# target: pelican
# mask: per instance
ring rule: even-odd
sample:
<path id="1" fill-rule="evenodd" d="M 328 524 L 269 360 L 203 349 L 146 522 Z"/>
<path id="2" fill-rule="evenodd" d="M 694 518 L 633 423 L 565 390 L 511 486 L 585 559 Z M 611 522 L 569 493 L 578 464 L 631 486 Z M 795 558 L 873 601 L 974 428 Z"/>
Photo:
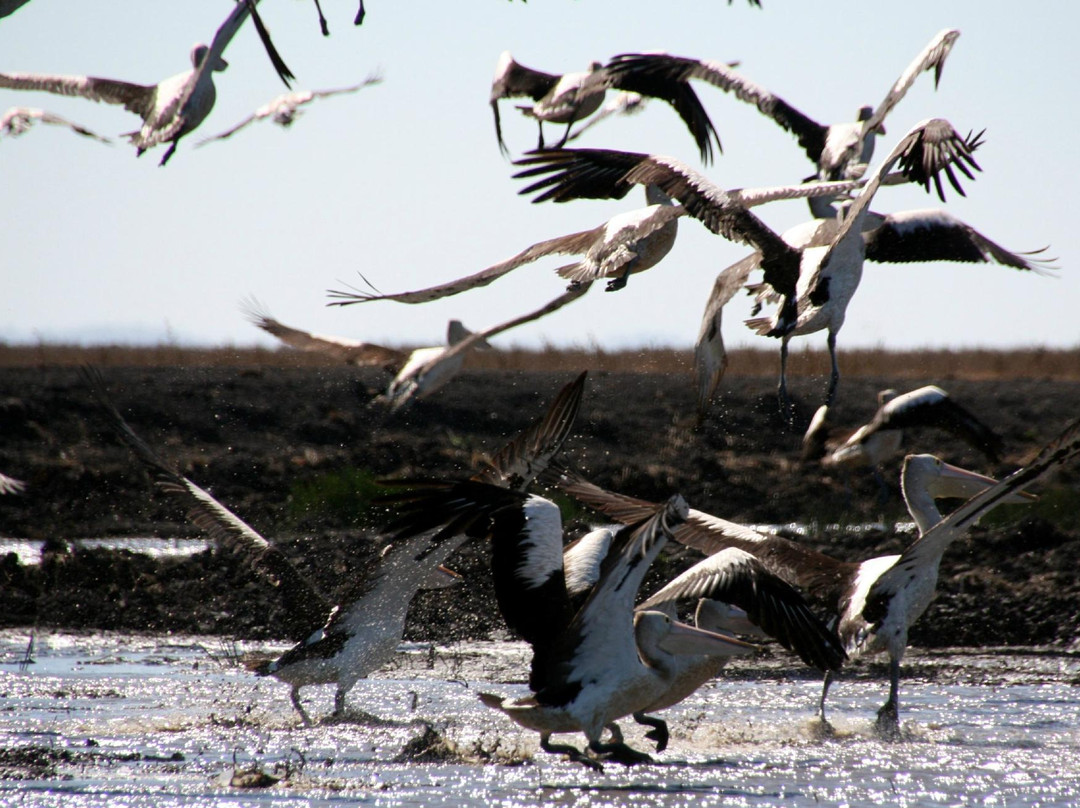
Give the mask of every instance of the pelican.
<path id="1" fill-rule="evenodd" d="M 2 473 L 0 473 L 0 495 L 17 494 L 21 493 L 25 490 L 26 486 L 24 482 Z"/>
<path id="2" fill-rule="evenodd" d="M 931 455 L 907 456 L 902 471 L 902 489 L 907 506 L 919 529 L 920 537 L 901 554 L 877 557 L 861 562 L 842 561 L 774 534 L 761 532 L 691 509 L 684 523 L 674 529 L 673 539 L 711 555 L 733 546 L 755 555 L 775 574 L 828 603 L 837 620 L 839 633 L 849 656 L 885 651 L 890 656 L 890 690 L 888 700 L 879 711 L 876 726 L 883 735 L 894 736 L 899 730 L 898 705 L 899 671 L 911 625 L 924 613 L 935 593 L 939 563 L 946 549 L 991 509 L 1006 503 L 1024 502 L 1033 498 L 1021 490 L 1080 454 L 1080 420 L 1073 422 L 1032 461 L 1000 482 L 946 463 Z M 627 522 L 649 512 L 650 503 L 576 481 L 564 490 L 613 519 Z M 935 498 L 971 498 L 943 520 L 934 503 Z M 825 700 L 833 677 L 827 672 L 817 711 L 825 723 Z"/>
<path id="3" fill-rule="evenodd" d="M 339 337 L 315 334 L 288 326 L 275 319 L 255 301 L 248 301 L 243 307 L 250 321 L 291 347 L 306 351 L 323 353 L 357 366 L 377 366 L 396 374 L 389 384 L 386 391 L 373 399 L 373 403 L 390 407 L 392 411 L 397 411 L 415 399 L 428 397 L 444 386 L 460 371 L 469 349 L 489 347 L 484 338 L 469 340 L 465 348 L 450 355 L 450 349 L 463 343 L 473 335 L 459 320 L 451 320 L 448 325 L 446 346 L 423 347 L 407 352 L 371 343 Z"/>
<path id="4" fill-rule="evenodd" d="M 609 150 L 569 149 L 534 152 L 514 165 L 530 167 L 514 175 L 517 179 L 543 176 L 519 192 L 523 194 L 541 192 L 532 200 L 564 202 L 575 198 L 622 198 L 634 184 L 656 184 L 713 232 L 735 241 L 751 244 L 761 253 L 760 263 L 765 281 L 782 299 L 777 314 L 765 333 L 787 340 L 794 328 L 808 328 L 806 305 L 798 298 L 797 287 L 812 275 L 832 276 L 830 259 L 844 266 L 856 264 L 858 268 L 843 274 L 846 279 L 861 269 L 861 238 L 844 238 L 853 228 L 857 237 L 868 204 L 893 167 L 899 164 L 904 179 L 929 187 L 931 180 L 940 185 L 939 173 L 944 171 L 955 188 L 960 186 L 953 167 L 971 179 L 969 167 L 979 168 L 970 154 L 979 144 L 979 136 L 961 138 L 947 121 L 933 118 L 914 127 L 861 190 L 830 248 L 813 251 L 794 248 L 749 211 L 738 197 L 726 192 L 674 158 Z M 828 281 L 811 287 L 812 303 L 828 292 Z M 831 306 L 841 317 L 846 299 Z M 845 287 L 836 291 L 850 297 L 852 290 Z M 834 394 L 838 371 L 830 386 L 830 396 Z M 781 398 L 787 397 L 782 374 Z M 786 348 L 782 348 L 782 360 L 786 361 Z"/>
<path id="5" fill-rule="evenodd" d="M 747 79 L 728 64 L 661 54 L 623 54 L 615 57 L 606 67 L 609 72 L 624 81 L 637 77 L 646 80 L 688 81 L 692 79 L 702 80 L 733 94 L 740 100 L 755 105 L 759 111 L 796 136 L 800 145 L 817 168 L 816 176 L 823 180 L 849 179 L 861 176 L 872 156 L 876 136 L 885 134 L 884 121 L 890 111 L 897 105 L 920 74 L 933 70 L 936 90 L 945 61 L 960 34 L 957 30 L 946 29 L 936 34 L 903 72 L 877 107 L 863 106 L 858 110 L 855 121 L 826 125 L 816 122 L 780 98 Z"/>
<path id="6" fill-rule="evenodd" d="M 52 113 L 39 108 L 13 106 L 6 111 L 0 119 L 0 132 L 7 137 L 17 137 L 28 131 L 34 123 L 39 121 L 46 124 L 65 126 L 76 133 L 107 144 L 111 143 L 110 139 L 102 136 L 78 124 Z"/>
<path id="7" fill-rule="evenodd" d="M 166 79 L 155 85 L 144 85 L 97 77 L 22 73 L 0 73 L 0 88 L 44 91 L 67 96 L 81 96 L 90 100 L 122 105 L 142 118 L 144 123 L 140 130 L 127 134 L 138 155 L 150 148 L 166 141 L 170 144 L 159 165 L 164 166 L 172 155 L 180 139 L 199 126 L 212 110 L 216 97 L 212 74 L 227 69 L 228 64 L 221 55 L 250 14 L 253 18 L 267 53 L 286 86 L 293 77 L 274 47 L 256 11 L 257 0 L 239 0 L 225 21 L 218 29 L 210 45 L 196 43 L 191 52 L 192 69 Z"/>
<path id="8" fill-rule="evenodd" d="M 543 122 L 566 124 L 566 131 L 555 149 L 565 144 L 574 123 L 583 120 L 601 108 L 607 90 L 614 88 L 664 100 L 674 107 L 688 127 L 699 149 L 702 161 L 708 163 L 712 158 L 712 137 L 720 145 L 715 130 L 696 94 L 687 82 L 662 78 L 628 76 L 617 80 L 601 62 L 593 62 L 587 71 L 555 75 L 525 67 L 514 60 L 509 51 L 504 51 L 498 59 L 490 93 L 490 99 L 499 146 L 505 155 L 507 149 L 502 135 L 498 104 L 502 98 L 531 97 L 535 104 L 519 107 L 526 115 L 537 120 L 539 127 L 539 149 L 544 148 Z"/>
<path id="9" fill-rule="evenodd" d="M 196 145 L 196 149 L 213 141 L 226 139 L 255 121 L 271 118 L 273 122 L 285 128 L 289 128 L 302 113 L 301 106 L 308 104 L 317 99 L 343 94 L 356 92 L 365 87 L 380 83 L 382 79 L 380 75 L 374 74 L 360 83 L 341 88 L 317 91 L 306 90 L 292 91 L 278 96 L 257 109 L 254 113 L 230 128 L 214 136 L 200 140 Z"/>
<path id="10" fill-rule="evenodd" d="M 397 537 L 415 535 L 445 521 L 444 532 L 466 531 L 490 537 L 496 594 L 500 609 L 509 626 L 534 648 L 529 683 L 534 695 L 519 699 L 481 693 L 483 704 L 502 711 L 519 725 L 539 732 L 541 748 L 599 770 L 601 764 L 571 745 L 551 744 L 550 737 L 555 733 L 582 732 L 592 753 L 629 765 L 649 760 L 648 756 L 617 740 L 606 743 L 600 740 L 605 726 L 650 704 L 669 687 L 679 653 L 724 656 L 752 651 L 752 645 L 674 621 L 661 611 L 634 611 L 633 602 L 642 579 L 672 530 L 685 517 L 686 504 L 677 494 L 652 512 L 645 520 L 618 530 L 605 557 L 599 577 L 579 609 L 573 610 L 564 575 L 562 526 L 558 508 L 551 500 L 469 481 L 430 483 L 401 496 L 409 506 L 395 527 Z"/>
<path id="11" fill-rule="evenodd" d="M 935 385 L 929 385 L 898 395 L 894 389 L 881 390 L 878 397 L 879 408 L 869 422 L 845 434 L 833 437 L 827 424 L 828 412 L 824 404 L 816 413 L 803 439 L 803 460 L 818 460 L 827 465 L 867 465 L 875 468 L 901 452 L 905 429 L 928 427 L 944 430 L 960 438 L 981 452 L 992 462 L 999 462 L 1003 439 L 960 404 L 954 401 L 945 390 Z"/>
<path id="12" fill-rule="evenodd" d="M 272 676 L 290 686 L 290 701 L 306 726 L 312 723 L 300 700 L 300 688 L 311 685 L 335 684 L 334 717 L 343 716 L 346 696 L 357 682 L 387 663 L 400 643 L 408 608 L 418 589 L 444 587 L 458 579 L 442 565 L 467 537 L 463 535 L 435 535 L 432 531 L 384 546 L 374 573 L 359 580 L 337 605 L 321 594 L 281 551 L 208 493 L 162 460 L 129 426 L 106 395 L 99 373 L 88 369 L 87 379 L 109 416 L 113 428 L 154 476 L 159 488 L 187 505 L 189 519 L 212 537 L 218 545 L 249 559 L 260 575 L 279 591 L 297 627 L 291 632 L 301 640 L 281 656 L 254 669 L 258 676 Z M 474 478 L 521 491 L 544 469 L 571 431 L 584 387 L 585 373 L 559 391 L 546 414 L 482 465 Z"/>
<path id="13" fill-rule="evenodd" d="M 677 235 L 678 218 L 688 214 L 685 207 L 673 204 L 672 199 L 656 185 L 646 185 L 644 190 L 648 206 L 616 215 L 597 227 L 536 243 L 510 258 L 471 275 L 431 287 L 400 293 L 386 294 L 336 290 L 329 292 L 338 305 L 384 300 L 415 304 L 443 298 L 469 290 L 486 286 L 517 268 L 551 255 L 584 254 L 582 259 L 555 269 L 558 275 L 571 281 L 570 290 L 603 278 L 611 278 L 605 287 L 607 291 L 616 291 L 626 286 L 629 275 L 642 272 L 658 264 L 671 251 Z M 728 193 L 747 208 L 778 200 L 798 198 L 816 194 L 831 195 L 856 189 L 860 184 L 857 180 L 732 190 Z"/>
<path id="14" fill-rule="evenodd" d="M 919 209 L 886 214 L 869 211 L 860 227 L 866 260 L 876 263 L 911 263 L 921 261 L 943 261 L 973 263 L 992 263 L 1045 276 L 1054 268 L 1052 259 L 1039 258 L 1046 248 L 1024 252 L 1013 252 L 1001 246 L 967 224 L 941 209 Z M 729 266 L 718 275 L 706 304 L 695 349 L 695 365 L 699 388 L 698 403 L 699 411 L 705 411 L 728 365 L 721 331 L 722 309 L 760 265 L 761 255 L 756 253 Z M 803 252 L 836 244 L 843 228 L 843 222 L 839 217 L 815 219 L 794 227 L 782 234 L 783 241 Z M 776 298 L 762 287 L 750 286 L 750 290 L 759 289 L 758 304 L 772 301 Z M 858 283 L 861 273 L 844 279 L 845 284 Z M 833 288 L 831 283 L 818 294 L 830 297 Z M 821 265 L 807 262 L 804 266 L 813 273 Z M 750 320 L 760 332 L 766 321 Z M 782 361 L 781 375 L 783 384 L 784 366 Z M 832 356 L 835 369 L 835 353 L 833 349 Z"/>

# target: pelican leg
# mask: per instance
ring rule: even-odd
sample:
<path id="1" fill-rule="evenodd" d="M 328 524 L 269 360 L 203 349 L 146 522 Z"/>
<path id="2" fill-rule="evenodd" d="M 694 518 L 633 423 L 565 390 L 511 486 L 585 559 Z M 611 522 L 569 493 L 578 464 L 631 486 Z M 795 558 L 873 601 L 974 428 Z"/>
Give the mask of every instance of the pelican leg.
<path id="1" fill-rule="evenodd" d="M 839 374 L 836 350 L 836 336 L 834 332 L 830 330 L 827 339 L 827 345 L 829 350 L 831 362 L 831 369 L 830 382 L 825 404 L 831 408 L 834 401 L 839 381 Z"/>
<path id="2" fill-rule="evenodd" d="M 831 685 L 834 680 L 833 672 L 827 670 L 824 675 L 822 691 L 818 707 L 818 717 L 823 724 L 828 724 L 825 711 L 826 698 Z"/>
<path id="3" fill-rule="evenodd" d="M 563 754 L 567 756 L 569 760 L 580 763 L 596 771 L 603 772 L 603 767 L 601 763 L 589 757 L 573 746 L 562 744 L 552 744 L 550 741 L 550 733 L 543 733 L 541 736 L 540 746 L 546 752 L 556 754 Z"/>
<path id="4" fill-rule="evenodd" d="M 366 13 L 363 0 L 360 0 L 359 5 L 358 11 L 354 19 L 354 25 L 358 26 L 362 24 Z"/>
<path id="5" fill-rule="evenodd" d="M 611 292 L 620 290 L 626 286 L 629 272 L 625 272 L 609 281 L 605 288 L 605 291 Z"/>
<path id="6" fill-rule="evenodd" d="M 646 733 L 645 737 L 654 741 L 656 745 L 656 751 L 661 752 L 665 750 L 668 744 L 669 738 L 669 731 L 666 722 L 661 719 L 655 717 L 649 716 L 642 712 L 637 712 L 632 715 L 636 722 L 642 725 L 653 727 L 653 729 Z"/>
<path id="7" fill-rule="evenodd" d="M 621 729 L 617 723 L 613 722 L 604 727 L 609 731 L 612 741 L 621 743 L 625 740 Z"/>
<path id="8" fill-rule="evenodd" d="M 900 736 L 900 728 L 898 714 L 898 695 L 900 662 L 896 659 L 890 659 L 889 673 L 890 677 L 890 689 L 888 701 L 878 710 L 875 730 L 878 735 L 886 739 L 895 740 Z"/>
<path id="9" fill-rule="evenodd" d="M 164 167 L 176 149 L 178 140 L 175 140 L 170 143 L 169 147 L 159 163 L 159 167 Z"/>
<path id="10" fill-rule="evenodd" d="M 319 0 L 314 0 L 319 20 L 320 28 L 323 36 L 329 36 L 328 24 L 321 8 Z"/>
<path id="11" fill-rule="evenodd" d="M 788 394 L 786 384 L 786 367 L 788 355 L 788 339 L 786 336 L 782 338 L 781 347 L 781 361 L 780 378 L 778 388 L 778 395 L 781 417 L 789 426 L 793 426 L 794 420 L 794 409 L 793 404 Z"/>
<path id="12" fill-rule="evenodd" d="M 589 742 L 589 749 L 598 754 L 603 756 L 605 760 L 611 760 L 627 766 L 654 762 L 650 756 L 634 749 L 624 743 L 604 743 L 599 740 L 594 740 Z"/>
<path id="13" fill-rule="evenodd" d="M 345 713 L 345 699 L 346 693 L 342 688 L 338 688 L 335 693 L 334 706 L 334 714 L 339 716 Z"/>
<path id="14" fill-rule="evenodd" d="M 537 149 L 542 150 L 545 148 L 542 125 L 543 123 L 541 119 L 537 119 L 539 132 Z"/>
<path id="15" fill-rule="evenodd" d="M 292 686 L 290 693 L 290 699 L 294 708 L 300 716 L 304 726 L 313 726 L 310 717 L 301 704 L 299 692 L 299 686 Z"/>
<path id="16" fill-rule="evenodd" d="M 554 148 L 559 149 L 564 147 L 569 138 L 572 126 L 576 122 L 575 118 L 566 124 L 566 129 L 562 137 Z"/>

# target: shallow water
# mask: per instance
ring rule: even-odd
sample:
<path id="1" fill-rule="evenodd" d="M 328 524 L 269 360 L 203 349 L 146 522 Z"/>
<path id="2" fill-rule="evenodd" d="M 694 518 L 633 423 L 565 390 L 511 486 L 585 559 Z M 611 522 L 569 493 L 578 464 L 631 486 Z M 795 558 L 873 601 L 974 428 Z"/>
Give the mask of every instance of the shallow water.
<path id="1" fill-rule="evenodd" d="M 264 645 L 232 645 L 213 638 L 54 633 L 36 637 L 32 664 L 21 666 L 29 633 L 4 630 L 0 639 L 0 805 L 251 806 L 288 805 L 687 805 L 887 805 L 1072 806 L 1080 801 L 1080 654 L 1037 650 L 994 653 L 910 653 L 901 690 L 902 740 L 882 741 L 872 734 L 873 713 L 885 697 L 884 667 L 860 663 L 833 687 L 829 701 L 835 736 L 819 738 L 812 716 L 821 684 L 780 657 L 742 661 L 667 715 L 673 742 L 654 764 L 627 769 L 612 763 L 600 775 L 537 750 L 536 737 L 478 703 L 477 692 L 522 693 L 527 650 L 517 643 L 480 643 L 446 647 L 406 646 L 393 665 L 351 691 L 349 705 L 401 723 L 300 726 L 289 705 L 287 688 L 274 680 L 255 678 L 236 662 L 239 654 L 281 650 Z M 427 720 L 458 753 L 428 763 L 400 756 L 425 731 L 420 721 Z M 282 778 L 273 785 L 248 789 L 229 785 L 235 772 L 256 771 Z M 315 716 L 331 709 L 331 688 L 305 690 L 305 702 Z M 628 742 L 640 749 L 651 747 L 635 724 L 623 722 Z"/>

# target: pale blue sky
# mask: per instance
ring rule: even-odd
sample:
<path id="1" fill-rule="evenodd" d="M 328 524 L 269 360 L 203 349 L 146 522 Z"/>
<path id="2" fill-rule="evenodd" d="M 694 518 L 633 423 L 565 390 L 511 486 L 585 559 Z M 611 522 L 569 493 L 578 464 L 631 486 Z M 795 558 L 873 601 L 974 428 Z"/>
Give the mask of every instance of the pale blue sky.
<path id="1" fill-rule="evenodd" d="M 365 26 L 353 28 L 354 0 L 323 0 L 333 34 L 324 40 L 308 0 L 266 0 L 259 6 L 300 88 L 342 87 L 380 69 L 384 84 L 311 106 L 290 132 L 264 121 L 225 141 L 193 149 L 283 90 L 249 25 L 228 48 L 229 70 L 217 76 L 218 104 L 200 130 L 182 142 L 167 168 L 158 168 L 161 147 L 137 158 L 125 141 L 108 148 L 48 126 L 0 143 L 0 211 L 4 224 L 0 341 L 117 339 L 213 344 L 273 344 L 239 313 L 240 299 L 255 295 L 278 318 L 297 327 L 393 344 L 436 343 L 452 316 L 479 330 L 539 305 L 562 292 L 558 257 L 517 271 L 487 288 L 419 307 L 387 303 L 328 309 L 326 290 L 367 277 L 385 292 L 426 286 L 479 270 L 537 241 L 588 228 L 643 203 L 638 193 L 616 202 L 531 205 L 497 148 L 487 98 L 497 57 L 506 48 L 525 66 L 564 73 L 628 50 L 658 50 L 716 60 L 740 60 L 742 72 L 823 123 L 849 119 L 860 104 L 876 104 L 910 59 L 943 27 L 961 29 L 937 93 L 924 75 L 890 118 L 879 157 L 916 121 L 947 116 L 961 132 L 987 127 L 986 144 L 976 155 L 984 170 L 963 199 L 951 193 L 946 209 L 1010 250 L 1049 246 L 1061 267 L 1057 278 L 1041 278 L 1002 267 L 938 264 L 915 267 L 868 265 L 838 342 L 844 346 L 932 347 L 1077 346 L 1080 342 L 1079 236 L 1065 187 L 1080 175 L 1075 139 L 1078 62 L 1074 41 L 1080 7 L 1067 1 L 1024 5 L 983 0 L 885 2 L 766 0 L 761 10 L 715 0 L 566 0 L 421 2 L 370 0 Z M 70 2 L 35 0 L 0 23 L 0 70 L 88 74 L 152 83 L 185 69 L 191 44 L 209 40 L 230 9 L 227 0 Z M 748 252 L 686 219 L 666 261 L 610 295 L 598 287 L 562 312 L 498 338 L 497 345 L 690 346 L 715 274 Z M 697 88 L 721 135 L 725 152 L 705 172 L 725 188 L 796 182 L 812 169 L 793 138 L 748 106 L 706 84 Z M 655 102 L 638 116 L 597 126 L 579 145 L 665 153 L 698 166 L 692 141 L 670 107 Z M 136 128 L 138 118 L 118 107 L 38 93 L 0 90 L 0 106 L 42 106 L 110 136 Z M 536 127 L 503 102 L 504 134 L 516 154 L 534 146 Z M 737 298 L 724 322 L 727 345 L 775 345 L 740 325 L 749 305 Z M 873 204 L 881 212 L 939 205 L 920 191 L 887 188 Z M 806 219 L 805 203 L 789 202 L 758 210 L 777 231 Z M 822 334 L 793 342 L 823 348 Z"/>

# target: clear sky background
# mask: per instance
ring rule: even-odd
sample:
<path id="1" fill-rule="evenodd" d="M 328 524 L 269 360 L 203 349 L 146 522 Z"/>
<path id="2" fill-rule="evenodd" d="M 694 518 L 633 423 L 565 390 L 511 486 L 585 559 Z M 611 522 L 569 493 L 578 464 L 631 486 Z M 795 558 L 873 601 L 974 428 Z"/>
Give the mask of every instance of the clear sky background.
<path id="1" fill-rule="evenodd" d="M 551 272 L 562 256 L 520 269 L 493 285 L 438 302 L 411 306 L 387 302 L 328 309 L 326 290 L 368 278 L 384 292 L 419 288 L 479 270 L 543 239 L 589 228 L 644 203 L 638 192 L 621 200 L 532 205 L 496 145 L 488 95 L 496 59 L 507 48 L 521 64 L 550 72 L 575 71 L 624 51 L 657 50 L 715 60 L 741 60 L 741 72 L 823 123 L 851 119 L 860 104 L 877 104 L 904 67 L 939 29 L 961 30 L 935 94 L 931 75 L 923 75 L 889 119 L 876 156 L 884 156 L 908 128 L 928 116 L 948 117 L 961 132 L 986 127 L 986 144 L 976 155 L 984 171 L 962 197 L 950 192 L 946 209 L 1010 250 L 1050 247 L 1061 268 L 1054 279 L 992 265 L 867 266 L 838 342 L 849 348 L 1080 346 L 1080 236 L 1068 189 L 1080 174 L 1080 151 L 1075 144 L 1080 63 L 1074 40 L 1080 6 L 1069 1 L 1022 5 L 992 1 L 763 0 L 763 10 L 720 0 L 459 0 L 455 2 L 370 0 L 364 26 L 353 28 L 354 0 L 323 0 L 332 36 L 323 38 L 309 0 L 265 0 L 259 7 L 300 88 L 322 89 L 355 83 L 378 69 L 385 82 L 355 94 L 314 103 L 288 132 L 264 120 L 224 141 L 194 149 L 197 140 L 228 128 L 283 89 L 248 24 L 224 54 L 232 66 L 216 77 L 218 104 L 199 130 L 184 140 L 166 168 L 157 167 L 164 146 L 136 158 L 124 139 L 108 147 L 49 126 L 0 142 L 0 209 L 4 236 L 0 262 L 0 340 L 270 345 L 239 311 L 240 300 L 254 295 L 280 320 L 300 328 L 398 345 L 440 342 L 454 316 L 478 331 L 538 306 L 561 293 L 565 283 Z M 81 2 L 35 0 L 0 22 L 0 71 L 88 74 L 151 84 L 187 68 L 191 44 L 208 40 L 230 11 L 231 0 Z M 684 219 L 676 246 L 663 263 L 611 294 L 598 285 L 573 306 L 496 339 L 499 346 L 692 346 L 715 274 L 749 252 Z M 793 138 L 751 107 L 701 82 L 696 87 L 722 138 L 724 152 L 704 173 L 728 188 L 797 182 L 813 169 Z M 670 106 L 653 101 L 641 115 L 597 125 L 578 145 L 671 154 L 701 169 L 692 140 Z M 0 110 L 16 104 L 45 107 L 111 137 L 136 128 L 140 120 L 119 107 L 39 93 L 0 90 Z M 516 155 L 535 145 L 536 126 L 503 102 L 504 135 Z M 918 189 L 884 189 L 874 201 L 879 212 L 940 206 Z M 774 346 L 741 326 L 749 304 L 737 297 L 724 321 L 727 345 Z M 778 232 L 807 218 L 805 202 L 783 202 L 757 211 Z M 824 347 L 823 334 L 793 342 Z"/>

